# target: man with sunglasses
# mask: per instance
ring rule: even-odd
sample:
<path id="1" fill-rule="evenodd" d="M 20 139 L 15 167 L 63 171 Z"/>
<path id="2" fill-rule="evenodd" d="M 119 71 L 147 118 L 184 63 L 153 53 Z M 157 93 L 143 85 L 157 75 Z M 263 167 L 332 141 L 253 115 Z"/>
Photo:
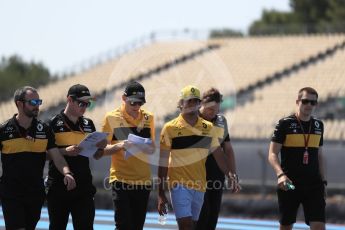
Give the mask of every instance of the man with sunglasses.
<path id="1" fill-rule="evenodd" d="M 162 130 L 160 138 L 160 155 L 158 175 L 159 179 L 158 204 L 158 211 L 161 216 L 167 213 L 166 207 L 167 199 L 165 193 L 165 183 L 168 178 L 168 185 L 170 192 L 171 202 L 174 209 L 179 229 L 195 229 L 203 203 L 204 195 L 207 186 L 206 179 L 206 171 L 205 164 L 208 154 L 212 153 L 218 166 L 227 177 L 229 182 L 234 190 L 238 190 L 236 174 L 230 171 L 223 152 L 221 149 L 219 141 L 212 123 L 204 119 L 199 116 L 200 101 L 200 90 L 194 86 L 189 85 L 182 89 L 178 107 L 181 112 L 179 116 L 165 124 Z"/>
<path id="2" fill-rule="evenodd" d="M 87 230 L 92 230 L 95 214 L 94 197 L 96 190 L 92 183 L 92 177 L 89 165 L 89 158 L 84 156 L 79 155 L 81 149 L 78 145 L 88 134 L 95 131 L 95 127 L 92 120 L 83 116 L 87 108 L 90 106 L 92 98 L 88 88 L 83 85 L 77 84 L 70 87 L 67 96 L 67 104 L 65 108 L 48 122 L 55 134 L 55 142 L 59 149 L 71 168 L 78 187 L 72 191 L 67 191 L 61 181 L 61 176 L 54 165 L 50 161 L 47 184 L 48 192 L 47 196 L 49 217 L 50 223 L 49 230 L 59 230 L 66 229 L 69 216 L 71 213 L 74 229 Z M 106 140 L 96 143 L 100 153 L 107 144 Z"/>
<path id="3" fill-rule="evenodd" d="M 238 192 L 240 189 L 239 180 L 236 172 L 235 155 L 230 140 L 227 121 L 225 117 L 221 114 L 219 114 L 220 106 L 222 99 L 222 95 L 216 88 L 211 88 L 202 94 L 203 96 L 201 100 L 200 116 L 204 119 L 213 123 L 215 131 L 225 155 L 226 155 L 227 163 L 231 171 L 236 178 L 236 183 L 231 192 Z M 225 175 L 218 166 L 214 157 L 211 153 L 207 158 L 206 163 L 206 171 L 207 187 L 201 212 L 197 225 L 197 230 L 209 230 L 216 229 L 216 227 L 220 210 L 225 179 Z"/>
<path id="4" fill-rule="evenodd" d="M 114 217 L 115 221 L 116 229 L 123 230 L 138 230 L 143 229 L 146 216 L 148 200 L 151 188 L 151 172 L 148 154 L 152 154 L 155 148 L 154 145 L 155 136 L 154 119 L 151 113 L 140 107 L 146 102 L 145 97 L 145 89 L 139 82 L 131 81 L 125 88 L 122 98 L 122 105 L 118 108 L 107 113 L 103 122 L 102 131 L 109 133 L 108 138 L 108 144 L 103 153 L 96 153 L 96 160 L 104 155 L 111 155 L 111 160 L 110 177 L 109 182 L 112 186 L 112 191 L 115 213 Z M 135 143 L 127 140 L 130 133 L 143 138 L 148 138 L 152 140 L 152 144 L 145 144 Z M 130 154 L 129 150 L 137 149 Z"/>
<path id="5" fill-rule="evenodd" d="M 278 187 L 277 191 L 280 219 L 280 230 L 291 230 L 296 220 L 297 211 L 300 204 L 303 206 L 306 224 L 308 224 L 312 230 L 321 230 L 325 229 L 325 191 L 327 183 L 325 179 L 323 161 L 323 155 L 322 151 L 324 127 L 322 121 L 313 117 L 312 114 L 317 104 L 318 94 L 314 88 L 306 87 L 299 90 L 296 102 L 296 113 L 280 120 L 276 126 L 271 141 L 268 159 L 277 176 L 277 183 Z M 279 161 L 279 152 L 281 161 Z"/>
<path id="6" fill-rule="evenodd" d="M 39 106 L 43 103 L 34 87 L 26 86 L 16 90 L 14 96 L 14 101 L 18 111 L 13 117 L 0 125 L 0 144 L 2 167 L 2 176 L 0 182 L 0 195 L 2 204 L 2 208 L 6 229 L 19 229 L 34 230 L 40 218 L 41 210 L 45 197 L 43 177 L 43 171 L 46 159 L 46 152 L 58 170 L 56 171 L 60 176 L 60 182 L 66 190 L 70 190 L 74 189 L 76 185 L 71 172 L 65 160 L 60 154 L 55 144 L 54 135 L 46 124 L 37 119 Z"/>

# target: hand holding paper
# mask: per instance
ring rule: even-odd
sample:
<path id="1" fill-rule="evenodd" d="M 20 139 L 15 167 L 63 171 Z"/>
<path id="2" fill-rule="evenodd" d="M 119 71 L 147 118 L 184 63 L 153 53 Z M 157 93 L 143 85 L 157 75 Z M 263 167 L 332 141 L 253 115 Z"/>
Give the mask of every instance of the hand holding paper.
<path id="1" fill-rule="evenodd" d="M 129 134 L 127 140 L 136 144 L 152 144 L 152 140 L 149 138 L 144 138 L 133 134 Z"/>
<path id="2" fill-rule="evenodd" d="M 129 134 L 128 137 L 127 141 L 124 142 L 124 146 L 126 150 L 125 153 L 125 159 L 128 159 L 128 157 L 132 156 L 140 152 L 147 152 L 148 148 L 152 148 L 152 140 L 149 138 L 144 138 L 133 134 Z"/>
<path id="3" fill-rule="evenodd" d="M 65 155 L 70 156 L 78 156 L 82 149 L 77 145 L 72 145 L 65 148 Z"/>
<path id="4" fill-rule="evenodd" d="M 104 139 L 102 140 L 97 143 L 96 142 L 96 147 L 99 149 L 104 149 L 107 145 L 108 142 L 107 139 Z"/>
<path id="5" fill-rule="evenodd" d="M 103 141 L 107 138 L 108 133 L 98 132 L 95 132 L 91 133 L 82 140 L 78 146 L 82 149 L 80 153 L 78 154 L 87 157 L 91 157 L 97 150 L 99 145 L 102 145 Z"/>

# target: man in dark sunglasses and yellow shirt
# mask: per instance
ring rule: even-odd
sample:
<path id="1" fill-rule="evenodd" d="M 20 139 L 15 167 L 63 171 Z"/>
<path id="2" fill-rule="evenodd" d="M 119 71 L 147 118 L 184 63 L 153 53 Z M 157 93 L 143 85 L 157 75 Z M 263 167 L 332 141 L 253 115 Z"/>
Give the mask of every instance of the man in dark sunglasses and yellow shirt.
<path id="1" fill-rule="evenodd" d="M 92 120 L 83 116 L 86 110 L 91 104 L 92 97 L 87 87 L 83 85 L 78 84 L 71 86 L 68 91 L 67 98 L 67 104 L 65 109 L 51 119 L 49 123 L 55 135 L 55 142 L 60 151 L 70 166 L 76 180 L 78 187 L 72 191 L 67 191 L 61 182 L 61 176 L 54 165 L 50 161 L 47 185 L 48 189 L 47 199 L 50 224 L 49 230 L 59 230 L 66 229 L 69 216 L 71 213 L 74 229 L 87 230 L 92 230 L 95 214 L 94 197 L 96 190 L 92 183 L 92 177 L 88 158 L 79 154 L 82 150 L 78 145 L 88 134 L 95 131 L 95 127 Z M 102 151 L 108 142 L 105 140 L 97 143 L 98 151 Z"/>
<path id="2" fill-rule="evenodd" d="M 2 175 L 0 181 L 0 196 L 2 204 L 2 210 L 5 221 L 6 229 L 19 229 L 34 230 L 40 218 L 41 210 L 45 196 L 43 178 L 43 171 L 46 159 L 46 151 L 56 168 L 56 172 L 59 176 L 59 181 L 63 186 L 65 190 L 73 190 L 76 186 L 75 181 L 70 170 L 55 144 L 54 136 L 49 127 L 37 118 L 42 101 L 39 97 L 37 90 L 29 85 L 16 90 L 14 97 L 14 101 L 19 112 L 11 118 L 0 125 L 0 146 L 2 166 Z"/>
<path id="3" fill-rule="evenodd" d="M 112 186 L 112 191 L 115 213 L 115 219 L 116 229 L 132 230 L 143 229 L 146 215 L 148 201 L 151 188 L 151 172 L 148 154 L 154 153 L 154 144 L 155 132 L 153 115 L 140 107 L 146 102 L 145 97 L 145 88 L 139 83 L 134 81 L 127 84 L 122 97 L 122 105 L 114 110 L 107 113 L 103 123 L 102 131 L 109 133 L 108 138 L 109 143 L 105 149 L 104 155 L 111 155 L 110 182 Z M 129 134 L 135 135 L 141 138 L 151 139 L 151 144 L 145 144 L 135 143 L 128 140 Z M 129 155 L 130 149 L 137 149 Z M 95 158 L 99 158 L 103 155 L 99 155 Z"/>

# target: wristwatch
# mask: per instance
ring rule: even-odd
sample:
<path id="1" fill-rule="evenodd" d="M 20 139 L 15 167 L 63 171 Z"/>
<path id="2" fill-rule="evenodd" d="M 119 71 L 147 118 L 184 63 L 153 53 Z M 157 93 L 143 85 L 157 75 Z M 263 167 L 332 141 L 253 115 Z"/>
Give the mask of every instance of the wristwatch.
<path id="1" fill-rule="evenodd" d="M 231 180 L 235 180 L 238 184 L 239 181 L 239 178 L 237 174 L 235 173 L 231 174 L 233 173 L 229 172 L 228 176 Z"/>

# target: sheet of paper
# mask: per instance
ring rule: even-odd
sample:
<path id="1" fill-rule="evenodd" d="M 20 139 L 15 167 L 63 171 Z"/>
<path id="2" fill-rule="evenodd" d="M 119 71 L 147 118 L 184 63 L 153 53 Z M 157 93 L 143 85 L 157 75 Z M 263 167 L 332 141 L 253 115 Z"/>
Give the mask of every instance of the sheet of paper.
<path id="1" fill-rule="evenodd" d="M 149 138 L 144 138 L 133 134 L 129 134 L 127 140 L 136 144 L 152 144 L 152 140 Z M 127 159 L 131 156 L 135 155 L 137 153 L 141 152 L 139 148 L 135 147 L 134 147 L 127 149 L 125 152 L 125 159 Z"/>
<path id="2" fill-rule="evenodd" d="M 152 144 L 152 140 L 149 138 L 145 138 L 132 134 L 130 134 L 129 133 L 128 138 L 127 140 L 134 143 L 139 144 Z"/>
<path id="3" fill-rule="evenodd" d="M 79 144 L 78 146 L 82 148 L 81 152 L 78 154 L 87 157 L 91 157 L 97 150 L 98 149 L 96 145 L 99 142 L 107 138 L 108 133 L 98 132 L 97 131 L 92 133 L 91 133 L 84 138 Z"/>

